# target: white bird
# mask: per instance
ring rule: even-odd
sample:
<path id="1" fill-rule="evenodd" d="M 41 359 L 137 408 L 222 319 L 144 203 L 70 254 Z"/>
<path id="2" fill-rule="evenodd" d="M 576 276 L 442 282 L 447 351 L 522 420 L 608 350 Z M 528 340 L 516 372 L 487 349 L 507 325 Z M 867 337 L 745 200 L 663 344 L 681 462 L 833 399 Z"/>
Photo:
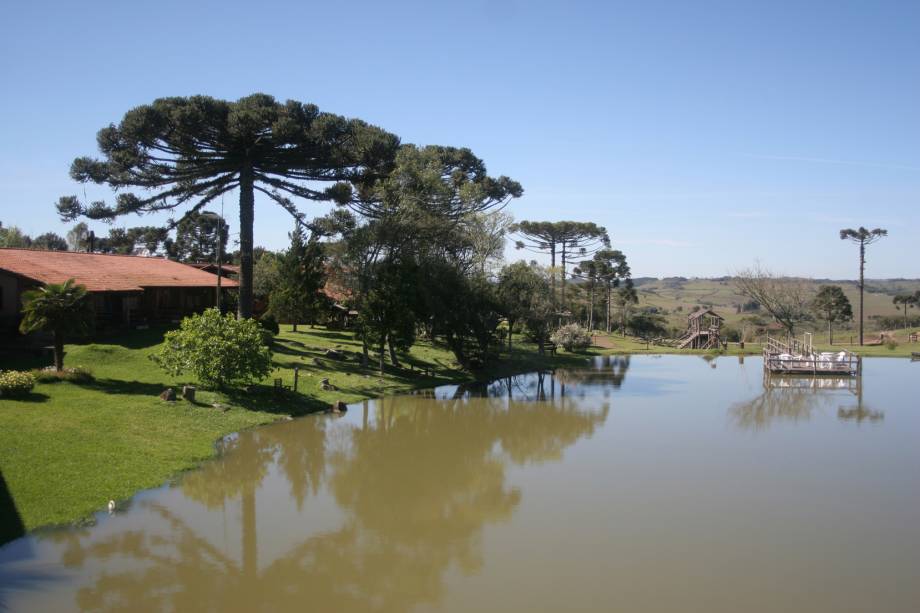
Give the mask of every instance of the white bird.
<path id="1" fill-rule="evenodd" d="M 116 505 L 114 500 L 110 500 L 108 503 L 108 510 L 110 514 L 114 513 L 115 507 Z"/>

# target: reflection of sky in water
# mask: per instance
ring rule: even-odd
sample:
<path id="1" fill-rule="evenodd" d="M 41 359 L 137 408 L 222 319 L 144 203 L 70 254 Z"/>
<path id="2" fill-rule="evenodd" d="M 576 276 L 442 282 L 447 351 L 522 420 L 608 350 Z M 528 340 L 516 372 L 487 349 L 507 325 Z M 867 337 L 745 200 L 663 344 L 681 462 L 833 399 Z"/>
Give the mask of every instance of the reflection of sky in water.
<path id="1" fill-rule="evenodd" d="M 314 416 L 261 428 L 228 439 L 224 456 L 168 486 L 142 493 L 91 527 L 43 531 L 0 548 L 0 600 L 12 610 L 265 610 L 394 611 L 669 610 L 764 611 L 914 610 L 920 595 L 914 573 L 920 562 L 920 536 L 915 528 L 920 489 L 917 473 L 920 418 L 912 400 L 914 370 L 906 360 L 866 360 L 864 387 L 809 380 L 764 380 L 759 358 L 644 356 L 600 358 L 585 369 L 513 377 L 486 385 L 448 386 L 426 393 L 354 404 L 344 417 Z"/>

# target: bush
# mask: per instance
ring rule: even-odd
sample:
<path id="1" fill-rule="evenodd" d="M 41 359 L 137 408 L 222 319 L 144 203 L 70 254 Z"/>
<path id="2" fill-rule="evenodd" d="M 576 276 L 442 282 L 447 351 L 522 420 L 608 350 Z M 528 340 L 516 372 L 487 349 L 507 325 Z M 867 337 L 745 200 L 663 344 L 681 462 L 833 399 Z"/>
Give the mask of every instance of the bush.
<path id="1" fill-rule="evenodd" d="M 738 342 L 742 340 L 741 335 L 741 331 L 737 328 L 730 326 L 723 326 L 721 333 L 722 339 L 729 342 Z"/>
<path id="2" fill-rule="evenodd" d="M 64 381 L 79 384 L 89 383 L 94 381 L 94 377 L 88 369 L 81 367 L 67 368 L 59 372 L 52 367 L 42 369 L 38 369 L 31 372 L 37 382 L 44 383 L 54 383 Z"/>
<path id="3" fill-rule="evenodd" d="M 259 326 L 263 329 L 270 332 L 275 335 L 279 334 L 280 330 L 279 324 L 276 318 L 271 314 L 267 314 L 258 319 Z"/>
<path id="4" fill-rule="evenodd" d="M 585 350 L 591 345 L 591 338 L 588 330 L 575 323 L 564 325 L 556 330 L 550 337 L 551 342 L 561 346 L 567 351 L 572 352 Z"/>
<path id="5" fill-rule="evenodd" d="M 162 346 L 150 358 L 174 377 L 186 372 L 193 373 L 203 385 L 222 387 L 232 384 L 247 384 L 267 377 L 271 371 L 271 352 L 264 343 L 262 329 L 256 321 L 251 319 L 237 320 L 231 313 L 223 316 L 213 307 L 198 315 L 194 315 L 183 319 L 179 329 L 166 333 Z"/>
<path id="6" fill-rule="evenodd" d="M 637 313 L 630 318 L 626 327 L 636 336 L 642 338 L 652 338 L 658 336 L 664 336 L 668 334 L 667 323 L 665 319 L 659 315 L 647 313 Z"/>
<path id="7" fill-rule="evenodd" d="M 886 346 L 888 350 L 892 351 L 896 350 L 899 345 L 897 341 L 895 339 L 891 338 L 886 341 Z"/>
<path id="8" fill-rule="evenodd" d="M 34 388 L 35 382 L 35 378 L 30 372 L 12 371 L 0 372 L 0 396 L 14 398 L 22 397 L 28 394 Z"/>

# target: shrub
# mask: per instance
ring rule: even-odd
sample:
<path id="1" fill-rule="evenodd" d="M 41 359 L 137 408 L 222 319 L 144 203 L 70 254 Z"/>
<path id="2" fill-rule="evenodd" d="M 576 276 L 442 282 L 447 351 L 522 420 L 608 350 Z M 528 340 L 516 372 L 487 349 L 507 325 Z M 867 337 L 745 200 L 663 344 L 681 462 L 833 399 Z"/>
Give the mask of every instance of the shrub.
<path id="1" fill-rule="evenodd" d="M 0 396 L 14 398 L 22 397 L 28 394 L 33 388 L 35 384 L 35 378 L 30 372 L 12 371 L 0 372 Z"/>
<path id="2" fill-rule="evenodd" d="M 217 310 L 212 308 L 199 315 L 194 315 L 183 319 L 179 329 L 167 333 L 161 346 L 150 358 L 174 377 L 190 371 L 204 385 L 222 387 L 233 384 L 247 384 L 267 377 L 271 370 L 271 352 L 264 343 L 262 329 L 256 321 L 251 319 L 237 320 L 231 313 L 223 316 Z"/>
<path id="3" fill-rule="evenodd" d="M 896 350 L 899 345 L 897 341 L 895 339 L 891 338 L 886 341 L 886 346 L 888 350 L 892 351 Z"/>
<path id="4" fill-rule="evenodd" d="M 564 325 L 556 330 L 551 336 L 550 340 L 557 345 L 562 346 L 568 352 L 581 351 L 589 347 L 591 342 L 591 338 L 588 330 L 575 323 Z"/>
<path id="5" fill-rule="evenodd" d="M 721 333 L 722 339 L 729 342 L 738 342 L 742 340 L 741 335 L 741 330 L 732 326 L 723 326 Z"/>
<path id="6" fill-rule="evenodd" d="M 67 368 L 61 371 L 56 371 L 53 366 L 43 369 L 37 369 L 30 372 L 38 383 L 54 383 L 64 381 L 79 384 L 91 383 L 95 378 L 87 368 L 79 367 Z"/>
<path id="7" fill-rule="evenodd" d="M 279 324 L 276 318 L 271 314 L 267 314 L 258 319 L 259 326 L 263 329 L 270 332 L 275 335 L 279 334 L 280 330 Z"/>

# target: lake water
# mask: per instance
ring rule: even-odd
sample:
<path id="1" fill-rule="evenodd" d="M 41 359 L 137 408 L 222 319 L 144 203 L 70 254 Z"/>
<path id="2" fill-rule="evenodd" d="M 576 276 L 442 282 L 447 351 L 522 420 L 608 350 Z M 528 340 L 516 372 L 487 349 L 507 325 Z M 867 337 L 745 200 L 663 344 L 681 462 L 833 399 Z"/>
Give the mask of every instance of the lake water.
<path id="1" fill-rule="evenodd" d="M 93 527 L 40 532 L 0 548 L 0 607 L 15 611 L 445 611 L 840 612 L 845 611 L 920 612 L 920 364 L 891 359 L 867 359 L 861 388 L 849 380 L 764 379 L 760 359 L 643 356 L 598 359 L 584 370 L 527 375 L 478 387 L 444 387 L 430 393 L 353 404 L 345 416 L 312 416 L 249 431 L 226 441 L 223 456 L 171 485 L 140 494 L 112 515 L 100 514 Z"/>

